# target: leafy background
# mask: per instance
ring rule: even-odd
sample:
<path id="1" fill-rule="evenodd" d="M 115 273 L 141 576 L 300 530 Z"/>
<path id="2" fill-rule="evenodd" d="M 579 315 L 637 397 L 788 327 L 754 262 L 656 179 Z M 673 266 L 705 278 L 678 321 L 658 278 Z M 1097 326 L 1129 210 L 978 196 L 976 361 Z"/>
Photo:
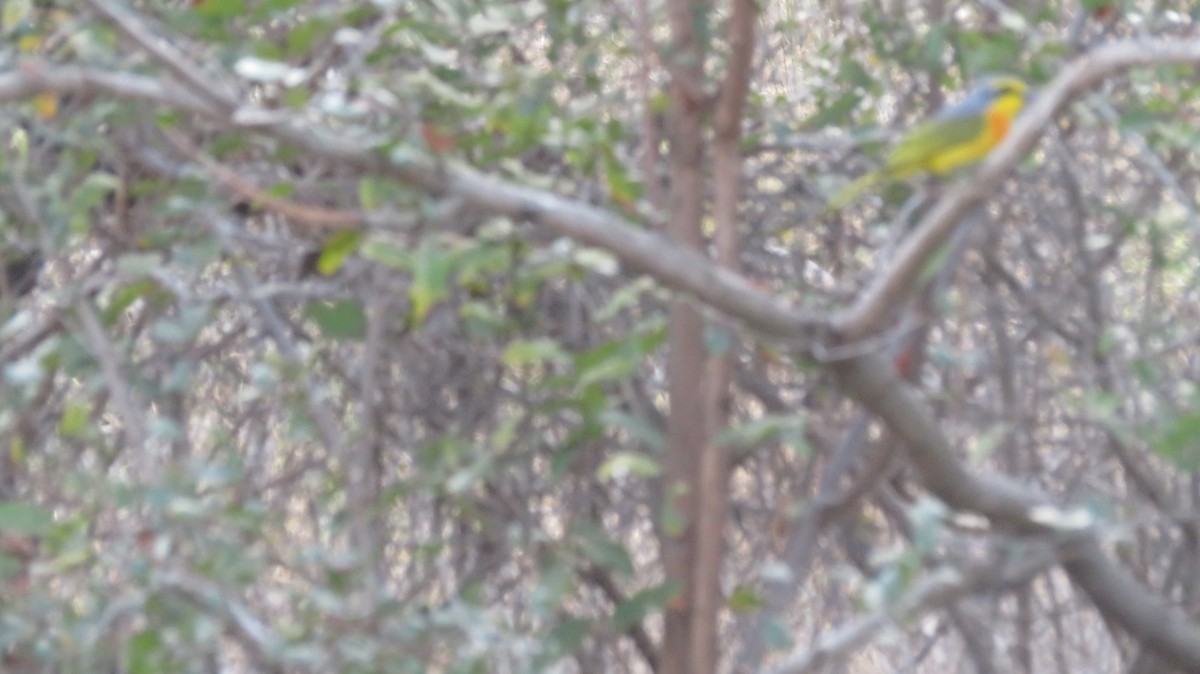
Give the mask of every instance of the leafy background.
<path id="1" fill-rule="evenodd" d="M 213 0 L 133 3 L 8 1 L 3 4 L 0 75 L 44 82 L 23 92 L 1 83 L 0 232 L 7 270 L 33 263 L 41 276 L 27 294 L 6 281 L 0 302 L 0 652 L 5 672 L 650 672 L 673 666 L 663 618 L 690 593 L 664 560 L 664 545 L 693 524 L 666 478 L 671 285 L 587 241 L 433 187 L 440 166 L 466 167 L 658 230 L 671 213 L 669 153 L 675 117 L 669 6 L 660 2 Z M 909 378 L 970 472 L 1006 474 L 1078 507 L 1130 575 L 1194 617 L 1200 571 L 1196 511 L 1200 416 L 1196 256 L 1200 85 L 1194 66 L 1162 66 L 1113 75 L 1062 112 L 1036 148 L 922 276 L 930 288 L 897 334 L 920 336 Z M 918 484 L 893 437 L 840 394 L 823 364 L 704 311 L 703 346 L 733 367 L 718 444 L 730 448 L 715 671 L 763 671 L 821 643 L 840 672 L 1158 672 L 1154 650 L 1113 626 L 1049 559 L 1000 588 L 970 585 L 945 601 L 928 592 L 948 568 L 972 578 L 980 559 L 1018 559 L 1038 541 L 959 519 Z M 924 185 L 894 185 L 835 215 L 824 210 L 829 195 L 874 165 L 888 140 L 989 73 L 1008 72 L 1042 85 L 1080 54 L 1124 37 L 1195 38 L 1197 10 L 1186 2 L 790 2 L 760 3 L 747 103 L 740 120 L 736 255 L 741 275 L 772 296 L 821 312 L 847 306 L 891 256 Z M 692 7 L 709 91 L 734 63 L 724 27 L 734 8 L 700 3 Z M 833 470 L 845 444 L 857 448 L 851 466 Z M 72 68 L 100 74 L 74 87 Z M 157 53 L 136 31 L 170 46 Z"/>

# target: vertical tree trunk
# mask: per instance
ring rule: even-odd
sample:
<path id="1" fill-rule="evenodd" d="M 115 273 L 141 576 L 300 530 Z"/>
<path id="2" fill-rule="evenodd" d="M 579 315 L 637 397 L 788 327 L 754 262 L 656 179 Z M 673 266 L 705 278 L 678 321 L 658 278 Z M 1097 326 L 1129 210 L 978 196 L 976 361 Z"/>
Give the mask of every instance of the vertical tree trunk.
<path id="1" fill-rule="evenodd" d="M 673 510 L 672 519 L 684 526 L 662 526 L 662 552 L 666 576 L 679 587 L 679 594 L 668 604 L 665 617 L 663 654 L 660 660 L 660 674 L 710 674 L 692 666 L 689 647 L 699 635 L 693 633 L 695 582 L 693 570 L 697 532 L 695 506 L 698 495 L 699 465 L 698 456 L 709 444 L 708 427 L 704 420 L 705 396 L 703 319 L 698 308 L 683 297 L 675 297 L 670 307 L 667 370 L 670 404 L 667 450 L 664 467 L 664 508 Z M 667 5 L 672 39 L 665 63 L 670 73 L 668 123 L 670 186 L 668 198 L 668 233 L 678 244 L 699 250 L 703 247 L 702 222 L 704 214 L 704 121 L 705 109 L 703 71 L 705 47 L 696 31 L 698 22 L 708 19 L 708 5 L 702 0 L 669 0 Z"/>
<path id="2" fill-rule="evenodd" d="M 724 532 L 727 519 L 729 462 L 727 448 L 714 441 L 727 422 L 732 368 L 732 348 L 711 355 L 706 352 L 705 321 L 696 308 L 685 299 L 676 299 L 671 306 L 668 369 L 671 415 L 669 419 L 664 498 L 683 520 L 683 530 L 663 529 L 663 556 L 667 575 L 683 592 L 668 606 L 660 671 L 664 674 L 712 674 L 719 664 L 718 621 L 723 602 L 719 582 L 724 550 Z M 675 241 L 698 250 L 703 246 L 702 223 L 705 212 L 705 106 L 703 70 L 705 47 L 699 33 L 710 8 L 703 2 L 672 0 L 668 5 L 672 35 L 669 66 L 671 75 L 669 121 L 670 158 L 669 231 Z M 718 263 L 731 269 L 738 270 L 737 208 L 741 184 L 741 118 L 750 77 L 756 9 L 752 0 L 736 0 L 727 28 L 731 52 L 714 119 L 714 214 Z"/>
<path id="3" fill-rule="evenodd" d="M 731 385 L 736 349 L 731 335 L 720 342 L 727 346 L 722 352 L 707 354 L 704 409 L 707 441 L 700 459 L 696 504 L 696 543 L 691 660 L 692 672 L 715 672 L 719 661 L 719 616 L 724 605 L 720 583 L 720 573 L 725 554 L 724 535 L 728 517 L 730 461 L 728 447 L 715 441 L 730 419 Z M 735 0 L 725 29 L 730 51 L 714 116 L 713 172 L 715 243 L 718 264 L 733 271 L 740 271 L 740 237 L 738 211 L 742 182 L 742 117 L 753 66 L 754 28 L 757 12 L 754 0 Z M 731 331 L 730 326 L 721 326 L 721 330 Z"/>

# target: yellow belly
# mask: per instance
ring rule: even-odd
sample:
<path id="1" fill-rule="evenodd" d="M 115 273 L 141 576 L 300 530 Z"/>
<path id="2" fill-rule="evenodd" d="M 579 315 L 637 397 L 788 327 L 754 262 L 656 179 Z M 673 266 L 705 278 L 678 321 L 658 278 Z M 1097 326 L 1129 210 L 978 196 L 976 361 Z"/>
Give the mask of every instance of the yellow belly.
<path id="1" fill-rule="evenodd" d="M 961 167 L 975 163 L 983 159 L 1006 135 L 1016 111 L 997 105 L 986 114 L 984 128 L 976 139 L 946 149 L 931 156 L 926 167 L 929 172 L 942 175 Z"/>

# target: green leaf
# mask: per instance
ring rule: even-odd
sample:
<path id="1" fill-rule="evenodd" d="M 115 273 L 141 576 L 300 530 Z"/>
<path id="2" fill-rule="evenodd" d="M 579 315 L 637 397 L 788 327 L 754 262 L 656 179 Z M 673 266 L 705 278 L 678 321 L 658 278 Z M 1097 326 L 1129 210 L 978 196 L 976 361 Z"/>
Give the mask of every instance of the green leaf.
<path id="1" fill-rule="evenodd" d="M 1192 411 L 1171 418 L 1152 445 L 1156 453 L 1183 469 L 1190 471 L 1200 469 L 1200 411 Z"/>
<path id="2" fill-rule="evenodd" d="M 246 9 L 244 0 L 202 0 L 198 3 L 193 3 L 194 10 L 199 15 L 214 19 L 234 19 L 245 13 Z"/>
<path id="3" fill-rule="evenodd" d="M 102 322 L 107 326 L 111 326 L 120 318 L 123 313 L 139 299 L 144 298 L 154 305 L 163 305 L 171 299 L 171 294 L 162 288 L 157 281 L 147 278 L 118 286 L 113 293 L 107 306 L 105 306 L 101 314 Z"/>
<path id="4" fill-rule="evenodd" d="M 560 619 L 545 637 L 544 643 L 549 655 L 555 659 L 566 656 L 579 650 L 586 638 L 594 632 L 592 622 L 583 618 L 571 617 L 564 620 Z M 548 670 L 544 665 L 549 665 L 551 661 L 545 661 L 542 666 Z"/>
<path id="5" fill-rule="evenodd" d="M 789 625 L 778 616 L 771 615 L 766 617 L 764 624 L 764 641 L 769 649 L 776 651 L 792 649 L 794 642 L 793 632 Z"/>
<path id="6" fill-rule="evenodd" d="M 535 616 L 549 618 L 555 616 L 561 608 L 566 597 L 572 590 L 575 584 L 575 577 L 571 567 L 560 561 L 556 560 L 547 564 L 543 567 L 537 584 L 530 594 L 529 601 L 531 609 Z"/>
<path id="7" fill-rule="evenodd" d="M 678 583 L 674 581 L 668 581 L 638 592 L 617 606 L 613 616 L 614 631 L 623 632 L 634 625 L 641 623 L 647 616 L 661 611 L 677 593 Z"/>
<path id="8" fill-rule="evenodd" d="M 116 269 L 124 275 L 132 277 L 143 277 L 148 275 L 152 272 L 160 270 L 164 265 L 164 257 L 162 253 L 156 252 L 148 252 L 146 253 L 131 253 L 120 256 L 116 262 Z"/>
<path id="9" fill-rule="evenodd" d="M 470 463 L 454 472 L 446 481 L 445 486 L 447 493 L 454 494 L 465 494 L 481 483 L 486 478 L 494 472 L 494 456 L 489 453 L 481 453 Z"/>
<path id="10" fill-rule="evenodd" d="M 658 461 L 648 456 L 634 452 L 617 452 L 603 463 L 597 470 L 597 479 L 606 482 L 615 478 L 622 478 L 629 475 L 641 478 L 649 478 L 661 475 L 662 467 Z"/>
<path id="11" fill-rule="evenodd" d="M 395 269 L 406 270 L 412 268 L 413 255 L 411 249 L 403 244 L 372 235 L 367 237 L 360 248 L 360 253 L 364 259 Z"/>
<path id="12" fill-rule="evenodd" d="M 481 12 L 474 13 L 467 19 L 466 26 L 468 33 L 475 37 L 482 37 L 507 32 L 514 27 L 512 19 L 504 15 L 495 7 L 490 7 Z"/>
<path id="13" fill-rule="evenodd" d="M 16 534 L 36 536 L 43 536 L 49 533 L 53 526 L 53 518 L 51 514 L 39 507 L 21 502 L 0 502 L 0 531 Z"/>
<path id="14" fill-rule="evenodd" d="M 675 538 L 683 535 L 687 526 L 687 520 L 683 513 L 675 504 L 672 499 L 664 499 L 660 511 L 659 522 L 664 534 L 669 537 Z"/>
<path id="15" fill-rule="evenodd" d="M 26 570 L 27 564 L 21 559 L 15 556 L 4 553 L 0 553 L 0 580 L 7 580 L 18 574 L 22 573 Z"/>
<path id="16" fill-rule="evenodd" d="M 948 509 L 944 504 L 934 498 L 926 497 L 917 500 L 915 504 L 907 510 L 912 523 L 913 531 L 913 543 L 914 549 L 921 553 L 926 554 L 932 552 L 944 537 Z"/>
<path id="17" fill-rule="evenodd" d="M 439 247 L 431 241 L 427 240 L 423 244 L 415 260 L 414 276 L 409 293 L 412 306 L 411 315 L 414 326 L 422 323 L 432 308 L 449 295 L 449 282 L 454 262 L 454 257 L 451 251 Z"/>
<path id="18" fill-rule="evenodd" d="M 608 409 L 599 414 L 598 421 L 608 426 L 624 432 L 644 444 L 647 448 L 655 450 L 662 449 L 665 445 L 665 439 L 662 429 L 652 423 L 648 418 L 616 409 Z M 637 475 L 642 476 L 644 471 L 635 469 L 630 471 Z M 634 468 L 631 466 L 620 466 L 619 468 Z M 646 465 L 640 468 L 648 468 Z"/>
<path id="19" fill-rule="evenodd" d="M 605 166 L 606 178 L 612 199 L 619 204 L 627 206 L 631 205 L 642 197 L 642 185 L 632 178 L 623 164 L 615 158 L 606 156 Z"/>
<path id="20" fill-rule="evenodd" d="M 933 26 L 925 38 L 920 57 L 922 67 L 929 72 L 939 72 L 943 67 L 943 57 L 946 44 L 946 38 L 949 26 L 945 23 L 940 23 Z"/>
<path id="21" fill-rule="evenodd" d="M 511 342 L 505 350 L 501 357 L 501 362 L 508 367 L 517 367 L 548 362 L 558 363 L 567 361 L 569 357 L 558 344 L 555 340 L 548 338 L 537 338 L 539 339 L 518 340 Z"/>
<path id="22" fill-rule="evenodd" d="M 1121 113 L 1118 119 L 1118 128 L 1123 131 L 1144 133 L 1154 126 L 1160 120 L 1160 115 L 1143 107 L 1138 107 L 1127 110 Z"/>
<path id="23" fill-rule="evenodd" d="M 14 32 L 24 24 L 33 20 L 33 4 L 32 0 L 10 0 L 4 3 L 2 14 L 0 14 L 0 27 L 5 33 Z"/>
<path id="24" fill-rule="evenodd" d="M 919 276 L 915 283 L 919 286 L 923 286 L 932 281 L 937 274 L 943 269 L 950 258 L 951 248 L 950 244 L 943 244 L 936 249 L 927 259 L 919 271 Z"/>
<path id="25" fill-rule="evenodd" d="M 69 404 L 64 411 L 58 427 L 59 434 L 65 437 L 80 437 L 86 429 L 92 408 L 90 404 Z"/>
<path id="26" fill-rule="evenodd" d="M 658 324 L 646 324 L 640 331 L 632 333 L 622 338 L 612 340 L 576 356 L 575 363 L 579 376 L 576 386 L 577 390 L 599 384 L 626 379 L 635 373 L 643 358 L 663 343 L 666 335 L 665 326 Z"/>
<path id="27" fill-rule="evenodd" d="M 957 51 L 963 61 L 967 72 L 973 75 L 980 75 L 989 73 L 1012 72 L 1019 67 L 1022 62 L 1023 45 L 1020 37 L 1011 33 L 990 31 L 960 33 L 961 43 Z"/>
<path id="28" fill-rule="evenodd" d="M 368 175 L 359 180 L 358 189 L 359 202 L 362 209 L 368 211 L 377 209 L 386 202 L 386 196 L 389 192 L 391 186 L 383 180 L 375 176 Z"/>
<path id="29" fill-rule="evenodd" d="M 860 87 L 866 89 L 873 87 L 875 83 L 874 79 L 866 69 L 860 64 L 858 60 L 851 58 L 845 58 L 840 63 L 837 76 L 838 81 L 850 85 Z"/>
<path id="30" fill-rule="evenodd" d="M 306 55 L 312 47 L 316 41 L 328 35 L 333 28 L 327 20 L 316 18 L 310 18 L 299 22 L 287 35 L 287 54 L 292 57 Z"/>
<path id="31" fill-rule="evenodd" d="M 366 330 L 366 314 L 361 304 L 353 300 L 339 300 L 331 302 L 310 302 L 305 306 L 304 315 L 308 318 L 316 322 L 322 334 L 327 337 L 333 339 L 360 340 L 365 338 Z"/>
<path id="32" fill-rule="evenodd" d="M 739 451 L 745 451 L 757 448 L 768 442 L 778 439 L 797 451 L 804 452 L 808 449 L 804 436 L 804 418 L 794 414 L 771 414 L 724 429 L 717 437 L 717 442 Z"/>
<path id="33" fill-rule="evenodd" d="M 580 522 L 573 528 L 573 532 L 584 556 L 592 563 L 625 576 L 632 576 L 635 571 L 631 557 L 624 547 L 611 539 L 603 529 L 598 526 L 584 522 Z"/>
<path id="34" fill-rule="evenodd" d="M 337 272 L 348 257 L 359 250 L 365 235 L 362 229 L 342 229 L 331 234 L 325 243 L 317 263 L 317 270 L 324 276 L 330 276 Z"/>
<path id="35" fill-rule="evenodd" d="M 126 658 L 130 674 L 156 674 L 162 671 L 167 659 L 165 655 L 164 646 L 159 631 L 154 629 L 145 629 L 131 636 L 126 645 Z"/>
<path id="36" fill-rule="evenodd" d="M 822 106 L 819 110 L 800 125 L 802 130 L 813 131 L 830 126 L 846 126 L 850 120 L 850 116 L 862 100 L 862 96 L 852 92 L 843 95 L 829 104 Z"/>
<path id="37" fill-rule="evenodd" d="M 71 231 L 81 233 L 89 231 L 92 222 L 91 213 L 93 208 L 103 203 L 106 198 L 119 187 L 120 181 L 115 175 L 101 171 L 90 173 L 72 195 L 72 211 L 70 227 Z"/>
<path id="38" fill-rule="evenodd" d="M 185 345 L 190 343 L 199 335 L 200 331 L 209 325 L 211 317 L 211 307 L 204 303 L 181 305 L 176 315 L 165 316 L 152 324 L 151 333 L 154 338 L 162 343 L 174 345 Z"/>
<path id="39" fill-rule="evenodd" d="M 764 603 L 762 596 L 750 588 L 743 586 L 737 586 L 727 599 L 727 604 L 731 610 L 737 613 L 749 613 L 760 609 Z"/>

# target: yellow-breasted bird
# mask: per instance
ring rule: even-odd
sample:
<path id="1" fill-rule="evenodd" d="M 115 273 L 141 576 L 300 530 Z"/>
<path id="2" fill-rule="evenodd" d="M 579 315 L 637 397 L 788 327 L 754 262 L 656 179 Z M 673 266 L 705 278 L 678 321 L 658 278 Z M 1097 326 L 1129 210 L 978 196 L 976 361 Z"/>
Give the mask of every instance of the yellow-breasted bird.
<path id="1" fill-rule="evenodd" d="M 958 103 L 944 108 L 933 118 L 919 125 L 898 141 L 886 156 L 883 167 L 861 177 L 837 193 L 830 202 L 829 209 L 836 210 L 845 206 L 879 183 L 905 179 L 921 172 L 943 175 L 953 170 L 980 161 L 1007 133 L 1012 121 L 1024 105 L 1027 89 L 1025 83 L 1014 77 L 1001 76 L 989 79 Z"/>

